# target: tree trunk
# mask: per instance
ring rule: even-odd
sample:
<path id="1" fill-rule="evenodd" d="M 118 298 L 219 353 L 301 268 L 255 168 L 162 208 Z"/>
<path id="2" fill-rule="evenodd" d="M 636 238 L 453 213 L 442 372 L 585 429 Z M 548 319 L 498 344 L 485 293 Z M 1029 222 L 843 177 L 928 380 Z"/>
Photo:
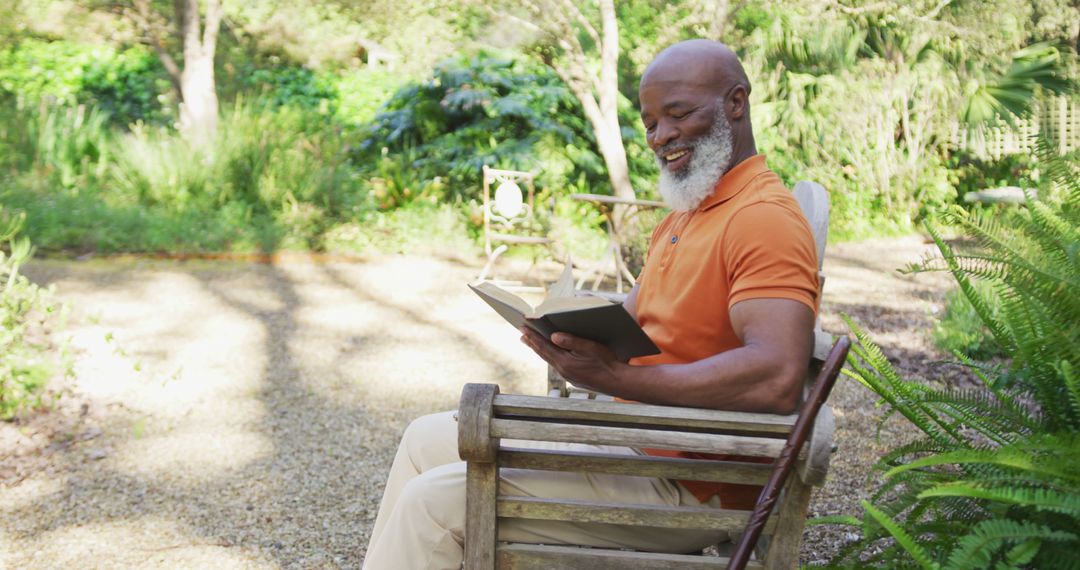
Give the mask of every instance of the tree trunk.
<path id="1" fill-rule="evenodd" d="M 212 140 L 216 132 L 218 117 L 218 101 L 215 88 L 214 61 L 212 56 L 199 55 L 196 59 L 186 55 L 181 82 L 183 100 L 180 104 L 180 129 L 187 138 L 201 145 Z"/>
<path id="2" fill-rule="evenodd" d="M 618 25 L 613 0 L 600 0 L 602 26 L 601 77 L 599 88 L 600 109 L 605 125 L 594 125 L 599 145 L 607 167 L 614 194 L 621 198 L 634 199 L 635 195 L 629 178 L 628 163 L 618 118 L 618 75 L 619 41 Z"/>
<path id="3" fill-rule="evenodd" d="M 205 23 L 200 16 L 199 0 L 174 0 L 174 9 L 182 42 L 184 59 L 180 80 L 181 97 L 179 126 L 182 133 L 199 147 L 208 143 L 215 137 L 218 120 L 218 102 L 214 69 L 216 45 L 222 14 L 220 0 L 206 0 L 206 10 Z"/>

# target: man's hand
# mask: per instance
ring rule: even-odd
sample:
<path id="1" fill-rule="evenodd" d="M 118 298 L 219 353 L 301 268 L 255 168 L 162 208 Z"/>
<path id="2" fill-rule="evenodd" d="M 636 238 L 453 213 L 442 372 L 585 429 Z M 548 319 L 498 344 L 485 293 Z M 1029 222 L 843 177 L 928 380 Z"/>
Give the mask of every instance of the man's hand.
<path id="1" fill-rule="evenodd" d="M 563 376 L 581 388 L 610 394 L 612 388 L 618 385 L 617 379 L 620 367 L 628 366 L 617 360 L 614 353 L 602 344 L 565 333 L 555 332 L 550 341 L 539 333 L 527 327 L 522 327 L 522 342 L 531 348 Z"/>
<path id="2" fill-rule="evenodd" d="M 610 350 L 600 344 L 564 333 L 554 333 L 551 342 L 532 329 L 524 328 L 522 341 L 574 384 L 586 389 L 645 403 L 769 413 L 791 413 L 796 407 L 812 349 L 814 312 L 802 302 L 785 299 L 764 298 L 741 301 L 730 308 L 732 326 L 744 345 L 694 362 L 645 366 L 633 366 L 618 361 Z"/>

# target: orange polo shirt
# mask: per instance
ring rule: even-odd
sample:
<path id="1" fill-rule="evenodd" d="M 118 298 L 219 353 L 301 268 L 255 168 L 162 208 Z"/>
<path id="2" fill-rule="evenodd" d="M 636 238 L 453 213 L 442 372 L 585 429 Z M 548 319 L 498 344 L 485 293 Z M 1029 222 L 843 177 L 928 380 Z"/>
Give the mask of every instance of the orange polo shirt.
<path id="1" fill-rule="evenodd" d="M 649 365 L 691 363 L 743 345 L 731 325 L 729 310 L 733 304 L 747 299 L 776 298 L 796 300 L 817 311 L 819 286 L 815 245 L 810 228 L 793 196 L 766 165 L 764 155 L 756 155 L 741 162 L 724 175 L 713 194 L 690 212 L 671 212 L 653 231 L 647 262 L 638 281 L 637 316 L 640 325 L 661 350 L 660 354 L 632 359 L 632 365 Z M 760 491 L 760 486 L 688 481 L 680 482 L 704 502 L 717 493 L 724 508 L 752 509 Z M 643 452 L 656 455 L 719 459 L 733 459 L 713 454 L 647 449 Z M 747 461 L 763 461 L 755 458 L 738 458 Z"/>

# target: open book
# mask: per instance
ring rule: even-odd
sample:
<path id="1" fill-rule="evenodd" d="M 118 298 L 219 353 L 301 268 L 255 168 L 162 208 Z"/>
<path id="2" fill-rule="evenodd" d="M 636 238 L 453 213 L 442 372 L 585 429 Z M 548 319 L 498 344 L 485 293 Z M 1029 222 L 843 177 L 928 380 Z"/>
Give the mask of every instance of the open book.
<path id="1" fill-rule="evenodd" d="M 550 288 L 544 301 L 534 308 L 519 297 L 489 282 L 468 286 L 475 292 L 500 315 L 516 328 L 528 326 L 549 338 L 555 332 L 564 332 L 601 343 L 613 351 L 620 361 L 626 361 L 633 357 L 655 354 L 661 352 L 621 304 L 614 303 L 598 296 L 575 297 L 570 266 L 568 262 L 561 278 Z"/>

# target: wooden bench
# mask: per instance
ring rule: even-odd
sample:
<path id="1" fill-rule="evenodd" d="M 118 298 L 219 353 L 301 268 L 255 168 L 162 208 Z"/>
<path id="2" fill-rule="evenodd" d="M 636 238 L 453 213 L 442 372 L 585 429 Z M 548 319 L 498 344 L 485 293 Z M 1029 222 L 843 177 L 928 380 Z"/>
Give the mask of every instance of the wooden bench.
<path id="1" fill-rule="evenodd" d="M 583 568 L 596 569 L 642 569 L 725 568 L 729 559 L 723 557 L 549 545 L 499 543 L 497 534 L 498 518 L 520 518 L 605 523 L 653 527 L 714 529 L 737 536 L 745 526 L 751 512 L 708 507 L 642 505 L 504 496 L 498 493 L 498 469 L 503 468 L 597 472 L 665 478 L 761 485 L 768 479 L 772 466 L 768 464 L 512 448 L 500 445 L 502 439 L 568 442 L 693 451 L 776 459 L 797 417 L 615 402 L 568 390 L 564 380 L 550 374 L 551 392 L 572 397 L 502 395 L 495 384 L 467 384 L 459 406 L 459 453 L 467 463 L 467 515 L 465 561 L 466 570 Z M 833 445 L 834 418 L 828 405 L 820 412 L 808 442 L 799 457 L 796 476 L 791 477 L 758 545 L 757 556 L 746 568 L 796 569 L 812 486 L 824 484 Z M 819 259 L 823 258 L 828 211 L 823 187 L 810 183 L 800 183 L 795 190 L 817 239 Z M 815 377 L 830 348 L 831 339 L 817 327 L 809 378 Z"/>

